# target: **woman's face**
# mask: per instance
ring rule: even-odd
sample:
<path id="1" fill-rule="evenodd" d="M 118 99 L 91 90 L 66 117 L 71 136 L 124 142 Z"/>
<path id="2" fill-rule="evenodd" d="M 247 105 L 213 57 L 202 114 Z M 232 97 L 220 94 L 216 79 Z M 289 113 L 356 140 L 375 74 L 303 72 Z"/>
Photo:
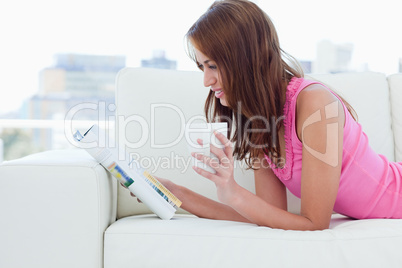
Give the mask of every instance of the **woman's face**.
<path id="1" fill-rule="evenodd" d="M 197 49 L 195 49 L 195 53 L 198 67 L 204 72 L 204 86 L 206 87 L 210 87 L 211 90 L 215 93 L 215 97 L 219 99 L 221 104 L 224 106 L 227 106 L 227 102 L 226 102 L 224 90 L 222 88 L 222 82 L 221 80 L 219 71 L 217 66 L 215 62 L 211 60 Z"/>

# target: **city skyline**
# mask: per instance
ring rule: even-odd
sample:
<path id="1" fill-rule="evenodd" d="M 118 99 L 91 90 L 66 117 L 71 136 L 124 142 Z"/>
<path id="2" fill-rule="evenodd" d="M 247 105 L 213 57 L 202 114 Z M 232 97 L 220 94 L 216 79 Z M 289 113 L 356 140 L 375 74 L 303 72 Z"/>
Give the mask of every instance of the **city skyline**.
<path id="1" fill-rule="evenodd" d="M 121 0 L 110 2 L 97 2 L 72 0 L 68 2 L 57 0 L 53 1 L 43 0 L 33 1 L 23 0 L 23 2 L 9 2 L 0 4 L 0 23 L 4 42 L 0 51 L 0 84 L 5 92 L 9 93 L 7 97 L 0 99 L 0 114 L 20 108 L 22 100 L 35 94 L 39 85 L 38 71 L 52 64 L 54 53 L 71 53 L 105 55 L 126 55 L 128 67 L 139 67 L 142 59 L 151 58 L 155 49 L 166 50 L 166 57 L 177 61 L 177 70 L 196 70 L 196 66 L 188 57 L 185 51 L 184 35 L 189 27 L 209 6 L 214 1 L 198 1 L 190 2 L 183 0 L 161 1 L 143 1 L 134 3 Z M 327 3 L 316 0 L 297 1 L 291 0 L 285 2 L 275 1 L 255 1 L 271 18 L 276 26 L 283 49 L 301 61 L 315 61 L 316 42 L 327 39 L 336 44 L 351 43 L 354 47 L 353 66 L 366 66 L 369 70 L 389 74 L 399 72 L 399 60 L 402 56 L 402 39 L 396 34 L 400 28 L 398 4 L 396 0 L 384 0 L 380 2 L 352 1 L 343 0 Z M 93 7 L 96 2 L 97 12 L 93 12 Z"/>
<path id="2" fill-rule="evenodd" d="M 171 69 L 177 69 L 177 61 L 174 59 L 167 59 L 166 55 L 166 51 L 160 49 L 152 51 L 152 57 L 141 59 L 139 66 L 126 66 L 126 56 L 122 55 L 97 55 L 73 53 L 58 53 L 53 56 L 53 62 L 50 66 L 46 66 L 38 72 L 38 84 L 37 91 L 25 99 L 21 100 L 21 105 L 12 111 L 0 112 L 0 118 L 4 117 L 7 113 L 11 113 L 11 117 L 15 114 L 25 111 L 26 102 L 35 98 L 44 91 L 49 91 L 49 82 L 44 85 L 42 80 L 46 75 L 48 81 L 51 81 L 50 77 L 53 76 L 57 78 L 60 74 L 60 70 L 71 70 L 75 71 L 85 69 L 92 71 L 105 66 L 111 66 L 113 67 L 107 67 L 109 72 L 106 78 L 109 81 L 108 88 L 113 91 L 114 84 L 110 82 L 114 77 L 109 77 L 112 70 L 116 75 L 120 68 L 129 67 L 162 68 Z M 305 73 L 326 73 L 349 72 L 372 71 L 368 68 L 367 63 L 361 62 L 360 65 L 353 65 L 352 58 L 353 60 L 354 46 L 350 43 L 335 43 L 328 40 L 320 40 L 317 45 L 316 52 L 315 61 L 297 59 L 302 67 Z M 402 57 L 396 60 L 399 68 L 398 71 L 402 72 Z M 108 65 L 107 61 L 112 61 L 109 59 L 115 59 L 114 65 Z M 98 86 L 102 86 L 102 80 L 105 78 L 98 77 L 100 81 Z M 23 114 L 20 114 L 21 119 L 26 118 Z M 91 59 L 99 59 L 92 63 Z M 82 89 L 85 95 L 86 90 Z M 72 60 L 77 62 L 71 62 Z"/>

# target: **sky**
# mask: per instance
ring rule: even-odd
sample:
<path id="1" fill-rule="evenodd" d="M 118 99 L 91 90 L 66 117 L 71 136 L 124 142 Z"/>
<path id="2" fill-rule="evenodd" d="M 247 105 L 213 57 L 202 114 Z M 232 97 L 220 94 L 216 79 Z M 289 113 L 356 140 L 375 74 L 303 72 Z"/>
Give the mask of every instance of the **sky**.
<path id="1" fill-rule="evenodd" d="M 179 70 L 197 70 L 194 64 L 187 56 L 185 50 L 184 36 L 188 29 L 207 9 L 213 1 L 209 0 L 140 0 L 112 0 L 108 1 L 98 0 L 20 0 L 18 1 L 1 1 L 0 6 L 0 89 L 2 96 L 0 100 L 0 114 L 19 109 L 23 100 L 37 93 L 38 89 L 38 78 L 40 70 L 53 65 L 53 55 L 60 53 L 71 53 L 105 55 L 126 55 L 128 67 L 139 67 L 141 59 L 151 59 L 153 50 L 164 50 L 168 59 L 177 60 Z M 355 46 L 352 62 L 357 68 L 366 63 L 370 70 L 390 74 L 398 72 L 398 59 L 402 58 L 401 11 L 397 0 L 366 1 L 358 0 L 339 0 L 335 1 L 319 0 L 289 0 L 285 1 L 271 0 L 256 0 L 255 2 L 269 15 L 275 24 L 283 49 L 300 60 L 309 60 L 314 61 L 317 42 L 325 39 L 337 43 L 351 43 Z"/>

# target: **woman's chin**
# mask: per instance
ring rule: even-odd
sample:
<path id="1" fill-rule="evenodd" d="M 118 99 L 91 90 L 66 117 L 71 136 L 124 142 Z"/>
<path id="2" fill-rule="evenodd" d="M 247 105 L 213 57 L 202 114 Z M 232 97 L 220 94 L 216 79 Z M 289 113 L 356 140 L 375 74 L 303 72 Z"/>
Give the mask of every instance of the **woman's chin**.
<path id="1" fill-rule="evenodd" d="M 221 105 L 226 106 L 228 106 L 226 100 L 224 98 L 220 98 L 219 100 L 221 104 Z"/>

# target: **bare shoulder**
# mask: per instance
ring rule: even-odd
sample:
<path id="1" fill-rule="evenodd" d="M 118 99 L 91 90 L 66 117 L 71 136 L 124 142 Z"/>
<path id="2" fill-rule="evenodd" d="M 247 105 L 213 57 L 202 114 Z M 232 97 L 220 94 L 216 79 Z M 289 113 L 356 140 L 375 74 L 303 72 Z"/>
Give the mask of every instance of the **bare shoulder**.
<path id="1" fill-rule="evenodd" d="M 325 107 L 325 106 L 336 101 L 340 103 L 339 99 L 330 91 L 321 84 L 313 84 L 308 86 L 301 91 L 297 97 L 297 107 L 303 109 L 303 110 L 311 108 L 315 109 Z"/>
<path id="2" fill-rule="evenodd" d="M 304 124 L 306 124 L 306 120 L 312 120 L 312 117 L 317 118 L 316 120 L 325 121 L 325 119 L 331 119 L 332 121 L 336 121 L 343 125 L 345 118 L 343 107 L 341 102 L 334 94 L 321 84 L 312 84 L 307 87 L 301 91 L 297 97 L 296 104 L 296 122 L 297 132 L 300 139 L 300 132 Z"/>

